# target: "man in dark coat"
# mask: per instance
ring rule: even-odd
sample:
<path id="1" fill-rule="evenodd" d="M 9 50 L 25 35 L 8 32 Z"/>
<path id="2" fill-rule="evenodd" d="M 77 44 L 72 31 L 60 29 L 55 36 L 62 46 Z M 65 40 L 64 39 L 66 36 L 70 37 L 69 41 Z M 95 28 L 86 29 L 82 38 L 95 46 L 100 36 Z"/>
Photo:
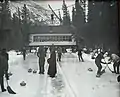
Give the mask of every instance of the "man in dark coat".
<path id="1" fill-rule="evenodd" d="M 44 74 L 44 69 L 45 59 L 46 53 L 44 48 L 43 47 L 39 47 L 37 55 L 39 58 L 39 72 L 40 70 L 39 74 Z"/>
<path id="2" fill-rule="evenodd" d="M 100 77 L 100 76 L 102 73 L 101 68 L 102 70 L 102 66 L 101 63 L 105 64 L 107 64 L 101 61 L 104 57 L 103 58 L 104 53 L 102 52 L 100 52 L 95 59 L 95 63 L 98 69 L 96 77 Z"/>
<path id="3" fill-rule="evenodd" d="M 56 63 L 56 55 L 55 51 L 52 51 L 50 57 L 47 61 L 49 65 L 48 70 L 48 75 L 53 78 L 54 78 L 57 72 Z"/>
<path id="4" fill-rule="evenodd" d="M 6 63 L 6 67 L 5 74 L 7 79 L 9 80 L 8 71 L 8 65 L 9 55 L 6 50 L 5 47 L 3 50 L 2 48 L 1 54 L 5 59 Z"/>
<path id="5" fill-rule="evenodd" d="M 83 63 L 84 61 L 82 55 L 82 49 L 78 49 L 78 54 L 79 62 L 81 59 Z"/>
<path id="6" fill-rule="evenodd" d="M 58 61 L 61 61 L 62 52 L 62 48 L 59 47 L 57 52 L 58 54 Z"/>
<path id="7" fill-rule="evenodd" d="M 5 92 L 6 90 L 4 87 L 4 73 L 6 76 L 7 81 L 8 80 L 8 76 L 7 72 L 8 68 L 8 62 L 6 58 L 0 53 L 0 83 L 2 92 Z"/>
<path id="8" fill-rule="evenodd" d="M 26 50 L 24 46 L 22 50 L 23 56 L 24 61 L 26 58 Z"/>

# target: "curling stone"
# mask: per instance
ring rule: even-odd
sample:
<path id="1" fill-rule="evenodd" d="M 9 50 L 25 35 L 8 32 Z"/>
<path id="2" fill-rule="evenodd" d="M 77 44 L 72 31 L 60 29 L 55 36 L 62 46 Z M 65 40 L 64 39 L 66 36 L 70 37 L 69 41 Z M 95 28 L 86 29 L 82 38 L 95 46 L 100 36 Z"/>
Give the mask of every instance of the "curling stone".
<path id="1" fill-rule="evenodd" d="M 10 71 L 8 74 L 8 76 L 12 76 L 13 75 Z"/>
<path id="2" fill-rule="evenodd" d="M 20 84 L 22 86 L 26 86 L 26 84 L 23 80 Z"/>
<path id="3" fill-rule="evenodd" d="M 37 73 L 36 69 L 35 71 L 34 69 L 33 73 Z"/>
<path id="4" fill-rule="evenodd" d="M 31 67 L 29 70 L 28 68 L 28 72 L 31 73 L 32 71 Z"/>
<path id="5" fill-rule="evenodd" d="M 88 68 L 88 71 L 92 72 L 93 70 L 90 68 Z"/>

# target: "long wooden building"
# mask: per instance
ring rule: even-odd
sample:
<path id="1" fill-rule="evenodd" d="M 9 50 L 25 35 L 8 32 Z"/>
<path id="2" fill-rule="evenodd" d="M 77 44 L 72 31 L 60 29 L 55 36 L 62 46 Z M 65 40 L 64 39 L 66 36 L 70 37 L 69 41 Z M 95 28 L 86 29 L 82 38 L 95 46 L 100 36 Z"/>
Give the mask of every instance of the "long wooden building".
<path id="1" fill-rule="evenodd" d="M 59 26 L 39 26 L 41 27 L 36 26 L 31 28 L 29 35 L 29 46 L 48 46 L 52 45 L 59 46 L 75 46 L 76 44 L 73 33 L 74 33 L 75 29 L 74 31 L 73 27 L 69 26 L 65 26 L 61 25 Z"/>

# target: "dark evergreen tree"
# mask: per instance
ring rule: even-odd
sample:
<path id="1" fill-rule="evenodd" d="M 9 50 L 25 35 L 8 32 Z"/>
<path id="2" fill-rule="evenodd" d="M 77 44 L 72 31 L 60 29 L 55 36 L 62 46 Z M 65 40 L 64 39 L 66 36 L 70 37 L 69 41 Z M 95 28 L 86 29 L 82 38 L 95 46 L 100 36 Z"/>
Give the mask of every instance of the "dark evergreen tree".
<path id="1" fill-rule="evenodd" d="M 77 30 L 76 35 L 76 39 L 77 45 L 81 45 L 83 41 L 84 40 L 80 37 L 83 37 L 84 31 L 84 23 L 85 25 L 84 16 L 84 12 L 82 11 L 84 11 L 81 6 L 79 0 L 76 0 L 75 3 L 75 18 L 74 22 L 75 20 L 74 24 Z"/>
<path id="2" fill-rule="evenodd" d="M 103 21 L 103 8 L 102 10 L 103 6 L 103 2 L 100 1 L 99 3 L 99 1 L 97 2 L 93 0 L 91 0 L 90 2 L 89 0 L 88 7 L 89 11 L 88 20 L 88 24 L 86 32 L 87 31 L 86 33 L 88 33 L 88 36 L 87 37 L 91 45 L 96 45 L 101 44 L 100 37 L 102 32 L 102 28 L 103 24 L 102 25 Z"/>
<path id="3" fill-rule="evenodd" d="M 17 14 L 15 13 L 13 14 L 12 25 L 13 26 L 12 29 L 13 32 L 12 37 L 13 37 L 12 40 L 13 48 L 16 49 L 20 49 L 22 47 L 23 43 L 23 36 L 21 32 L 20 25 L 20 20 Z M 16 40 L 17 40 L 17 41 L 16 42 Z"/>
<path id="4" fill-rule="evenodd" d="M 118 16 L 117 1 L 115 0 L 111 1 L 110 3 L 110 1 L 108 2 L 104 2 L 104 7 L 103 14 L 104 18 L 102 28 L 105 30 L 101 31 L 104 33 L 101 33 L 101 37 L 103 37 L 103 42 L 107 50 L 108 49 L 110 48 L 111 50 L 116 52 L 118 48 L 119 37 L 118 36 Z"/>
<path id="5" fill-rule="evenodd" d="M 65 0 L 63 0 L 63 4 L 62 8 L 63 12 L 63 25 L 70 25 L 71 22 L 70 17 L 69 10 L 68 12 L 67 7 L 65 3 Z"/>
<path id="6" fill-rule="evenodd" d="M 22 9 L 22 28 L 21 26 L 22 30 L 20 31 L 22 31 L 24 43 L 24 46 L 28 44 L 29 40 L 28 39 L 28 34 L 30 26 L 29 24 L 30 22 L 29 11 L 26 6 L 26 4 L 24 4 L 24 7 Z"/>
<path id="7" fill-rule="evenodd" d="M 7 0 L 5 2 L 1 3 L 1 29 L 10 29 L 10 24 L 11 26 L 10 22 L 11 24 L 11 13 L 9 8 L 9 4 Z"/>
<path id="8" fill-rule="evenodd" d="M 11 12 L 10 12 L 8 0 L 5 0 L 5 2 L 0 3 L 1 5 L 0 20 L 1 20 L 0 25 L 0 34 L 1 38 L 0 39 L 2 40 L 0 40 L 2 48 L 3 47 L 9 48 L 8 47 L 10 46 L 11 32 L 12 32 L 11 29 Z"/>
<path id="9" fill-rule="evenodd" d="M 90 36 L 92 37 L 88 37 L 90 42 L 97 45 L 101 45 L 102 44 L 105 48 L 106 49 L 110 49 L 108 48 L 116 49 L 115 45 L 117 45 L 117 40 L 113 40 L 115 39 L 117 39 L 117 23 L 118 19 L 117 14 L 117 5 L 114 3 L 117 1 L 111 1 L 113 2 L 107 1 L 93 1 L 95 0 L 91 1 L 91 0 L 89 2 L 89 18 L 88 25 L 89 25 L 87 29 L 89 30 L 87 30 L 88 36 L 92 35 Z M 115 47 L 113 48 L 111 47 Z M 114 36 L 114 39 L 113 38 Z"/>
<path id="10" fill-rule="evenodd" d="M 73 6 L 72 11 L 72 23 L 75 27 L 75 8 Z"/>
<path id="11" fill-rule="evenodd" d="M 84 13 L 82 8 L 79 2 L 79 0 L 76 0 L 75 3 L 75 10 L 76 8 L 75 14 L 76 12 L 75 17 L 75 24 L 77 28 L 78 29 L 79 29 L 83 27 L 85 22 L 84 19 Z"/>

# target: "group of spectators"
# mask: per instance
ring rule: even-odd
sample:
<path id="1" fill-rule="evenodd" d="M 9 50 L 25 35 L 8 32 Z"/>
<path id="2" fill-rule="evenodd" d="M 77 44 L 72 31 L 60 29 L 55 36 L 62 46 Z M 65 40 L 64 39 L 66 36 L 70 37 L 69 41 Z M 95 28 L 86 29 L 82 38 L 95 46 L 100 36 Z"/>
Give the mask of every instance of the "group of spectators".
<path id="1" fill-rule="evenodd" d="M 56 51 L 54 47 L 51 47 L 50 52 L 50 58 L 47 59 L 47 61 L 49 65 L 48 69 L 48 73 L 47 74 L 51 77 L 53 78 L 53 76 L 54 78 L 57 72 L 56 64 L 56 60 L 61 61 L 62 49 L 60 47 L 57 49 L 58 57 L 56 56 L 56 52 L 54 51 Z M 44 71 L 45 60 L 47 49 L 45 49 L 45 48 L 41 46 L 42 47 L 39 47 L 37 54 L 37 55 L 39 58 L 39 74 L 44 74 L 45 69 Z"/>
<path id="2" fill-rule="evenodd" d="M 93 53 L 97 53 L 97 55 L 93 54 L 94 56 L 92 56 L 92 59 L 95 59 L 95 63 L 97 67 L 99 69 L 97 70 L 97 75 L 95 76 L 100 77 L 100 75 L 102 75 L 103 71 L 102 71 L 102 65 L 101 64 L 110 64 L 113 63 L 113 70 L 112 73 L 115 73 L 115 74 L 120 74 L 120 70 L 119 69 L 120 68 L 120 57 L 117 55 L 118 54 L 112 53 L 110 51 L 103 51 L 102 49 L 99 49 L 99 51 L 97 49 L 96 52 Z M 108 59 L 108 63 L 102 61 L 103 58 L 105 60 L 105 56 L 104 55 L 105 55 L 105 53 L 107 53 L 107 57 L 109 57 L 109 59 Z M 95 57 L 94 57 L 95 56 Z"/>
<path id="3" fill-rule="evenodd" d="M 106 51 L 102 51 L 104 50 L 100 48 L 98 49 L 96 49 L 92 51 L 92 57 L 90 58 L 95 59 L 95 63 L 97 67 L 97 73 L 96 77 L 100 77 L 104 72 L 105 74 L 105 69 L 102 69 L 102 64 L 107 64 L 105 65 L 113 63 L 113 71 L 111 70 L 112 73 L 119 74 L 117 79 L 119 83 L 120 81 L 120 58 L 117 54 L 113 53 L 110 52 L 110 50 Z M 85 51 L 81 48 L 79 48 L 78 50 L 77 48 L 78 56 L 79 61 L 85 62 L 84 61 L 84 60 L 82 56 L 82 52 L 83 52 Z M 105 56 L 106 52 L 107 54 L 106 58 L 107 57 L 109 57 L 108 62 L 108 63 L 101 61 L 104 60 L 105 60 Z"/>

